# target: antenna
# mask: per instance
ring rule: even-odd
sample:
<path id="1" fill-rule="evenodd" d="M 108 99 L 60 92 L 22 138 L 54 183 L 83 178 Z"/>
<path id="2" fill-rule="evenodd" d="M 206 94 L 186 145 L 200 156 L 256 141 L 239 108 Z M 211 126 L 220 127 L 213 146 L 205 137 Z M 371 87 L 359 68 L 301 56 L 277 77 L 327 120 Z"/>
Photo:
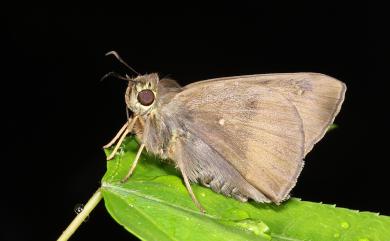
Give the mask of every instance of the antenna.
<path id="1" fill-rule="evenodd" d="M 99 80 L 102 81 L 107 78 L 107 77 L 112 76 L 116 78 L 125 80 L 133 82 L 136 82 L 134 81 L 126 75 L 126 77 L 123 76 L 115 72 L 110 72 L 106 74 Z"/>
<path id="2" fill-rule="evenodd" d="M 117 59 L 119 61 L 129 69 L 135 73 L 139 76 L 140 74 L 127 64 L 119 55 L 116 51 L 109 51 L 111 52 L 108 52 L 104 55 L 108 56 L 109 55 L 114 55 Z"/>

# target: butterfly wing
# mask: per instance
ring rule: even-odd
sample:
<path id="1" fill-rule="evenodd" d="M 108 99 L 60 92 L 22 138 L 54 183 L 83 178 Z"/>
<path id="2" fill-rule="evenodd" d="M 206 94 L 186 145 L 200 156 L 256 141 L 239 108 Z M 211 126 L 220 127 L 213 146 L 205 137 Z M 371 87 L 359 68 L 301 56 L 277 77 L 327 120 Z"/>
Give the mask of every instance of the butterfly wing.
<path id="1" fill-rule="evenodd" d="M 262 202 L 271 201 L 278 203 L 287 198 L 290 191 L 295 184 L 303 165 L 303 157 L 323 135 L 339 110 L 344 97 L 345 87 L 342 83 L 330 77 L 319 74 L 307 73 L 295 74 L 281 74 L 242 76 L 216 79 L 199 82 L 186 86 L 164 107 L 162 111 L 172 116 L 182 133 L 178 134 L 170 157 L 178 162 L 179 167 L 184 170 L 191 181 L 206 183 L 211 186 L 214 190 L 225 194 L 244 198 L 248 197 Z"/>
<path id="2" fill-rule="evenodd" d="M 206 85 L 211 82 L 218 82 L 222 81 L 227 84 L 236 82 L 237 81 L 244 82 L 251 85 L 260 85 L 277 91 L 289 100 L 297 109 L 303 122 L 305 137 L 305 156 L 313 147 L 325 134 L 330 124 L 332 124 L 336 116 L 339 112 L 345 96 L 346 88 L 344 83 L 336 79 L 326 75 L 318 73 L 287 73 L 285 74 L 272 74 L 252 75 L 211 79 L 190 84 L 185 88 L 197 88 Z"/>

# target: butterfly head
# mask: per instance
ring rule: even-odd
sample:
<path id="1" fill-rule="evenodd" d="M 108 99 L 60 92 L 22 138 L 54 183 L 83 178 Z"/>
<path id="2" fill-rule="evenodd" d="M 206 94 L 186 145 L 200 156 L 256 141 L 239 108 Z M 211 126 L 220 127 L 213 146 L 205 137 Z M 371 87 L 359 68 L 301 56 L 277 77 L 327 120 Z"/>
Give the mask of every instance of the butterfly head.
<path id="1" fill-rule="evenodd" d="M 152 74 L 141 75 L 133 79 L 129 79 L 129 83 L 125 95 L 125 99 L 127 106 L 131 111 L 137 115 L 144 115 L 148 114 L 152 110 L 155 105 L 157 89 L 157 85 L 159 80 L 159 78 L 157 74 L 154 73 Z"/>

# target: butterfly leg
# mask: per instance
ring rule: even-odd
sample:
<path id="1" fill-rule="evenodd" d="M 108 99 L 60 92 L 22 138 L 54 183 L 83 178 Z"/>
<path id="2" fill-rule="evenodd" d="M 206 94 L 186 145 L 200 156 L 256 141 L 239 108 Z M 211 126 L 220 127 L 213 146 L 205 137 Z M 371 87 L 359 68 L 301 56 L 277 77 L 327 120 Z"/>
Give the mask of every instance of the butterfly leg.
<path id="1" fill-rule="evenodd" d="M 104 148 L 108 148 L 112 146 L 118 139 L 125 130 L 127 127 L 129 123 L 128 121 L 127 121 L 118 132 L 114 138 L 107 144 L 102 147 Z"/>
<path id="2" fill-rule="evenodd" d="M 204 208 L 197 199 L 192 189 L 187 176 L 185 172 L 184 172 L 182 168 L 180 168 L 184 181 L 186 187 L 190 195 L 192 200 L 198 209 L 203 213 L 205 213 L 206 212 Z"/>
<path id="3" fill-rule="evenodd" d="M 174 134 L 172 137 L 168 146 L 168 157 L 173 160 L 176 160 L 178 169 L 181 171 L 184 182 L 187 190 L 191 198 L 195 205 L 202 213 L 206 212 L 204 208 L 197 199 L 192 189 L 190 184 L 189 179 L 186 173 L 186 167 L 185 160 L 192 160 L 188 158 L 188 152 L 183 151 L 185 146 L 186 148 L 185 142 L 186 144 L 183 134 L 180 139 L 178 134 Z"/>
<path id="4" fill-rule="evenodd" d="M 144 149 L 145 145 L 142 143 L 138 150 L 138 151 L 135 158 L 129 171 L 125 177 L 121 180 L 122 183 L 126 182 L 132 174 L 135 169 L 137 165 L 141 154 L 143 149 Z"/>
<path id="5" fill-rule="evenodd" d="M 114 149 L 111 154 L 107 157 L 107 160 L 111 160 L 114 157 L 120 146 L 127 134 L 131 132 L 138 117 L 136 115 L 128 125 L 127 127 L 121 136 Z"/>

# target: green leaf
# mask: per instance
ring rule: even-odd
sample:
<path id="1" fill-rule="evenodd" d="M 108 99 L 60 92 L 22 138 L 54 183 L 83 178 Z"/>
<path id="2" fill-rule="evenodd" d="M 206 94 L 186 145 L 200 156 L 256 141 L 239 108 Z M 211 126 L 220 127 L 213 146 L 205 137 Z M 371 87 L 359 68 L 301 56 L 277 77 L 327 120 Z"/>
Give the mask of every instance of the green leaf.
<path id="1" fill-rule="evenodd" d="M 106 207 L 113 218 L 127 230 L 143 240 L 268 240 L 358 240 L 363 241 L 390 240 L 390 217 L 368 212 L 360 212 L 324 204 L 303 201 L 293 198 L 279 206 L 271 204 L 260 204 L 253 202 L 243 203 L 216 193 L 207 188 L 197 185 L 192 185 L 195 194 L 208 213 L 203 214 L 196 208 L 186 190 L 181 177 L 174 167 L 154 157 L 143 154 L 133 175 L 124 185 L 120 181 L 127 173 L 135 156 L 138 145 L 132 138 L 127 138 L 113 160 L 107 162 L 107 171 L 102 181 L 102 192 Z"/>
<path id="2" fill-rule="evenodd" d="M 328 132 L 338 128 L 338 125 L 336 124 L 331 124 L 328 128 L 327 132 L 328 130 Z"/>

